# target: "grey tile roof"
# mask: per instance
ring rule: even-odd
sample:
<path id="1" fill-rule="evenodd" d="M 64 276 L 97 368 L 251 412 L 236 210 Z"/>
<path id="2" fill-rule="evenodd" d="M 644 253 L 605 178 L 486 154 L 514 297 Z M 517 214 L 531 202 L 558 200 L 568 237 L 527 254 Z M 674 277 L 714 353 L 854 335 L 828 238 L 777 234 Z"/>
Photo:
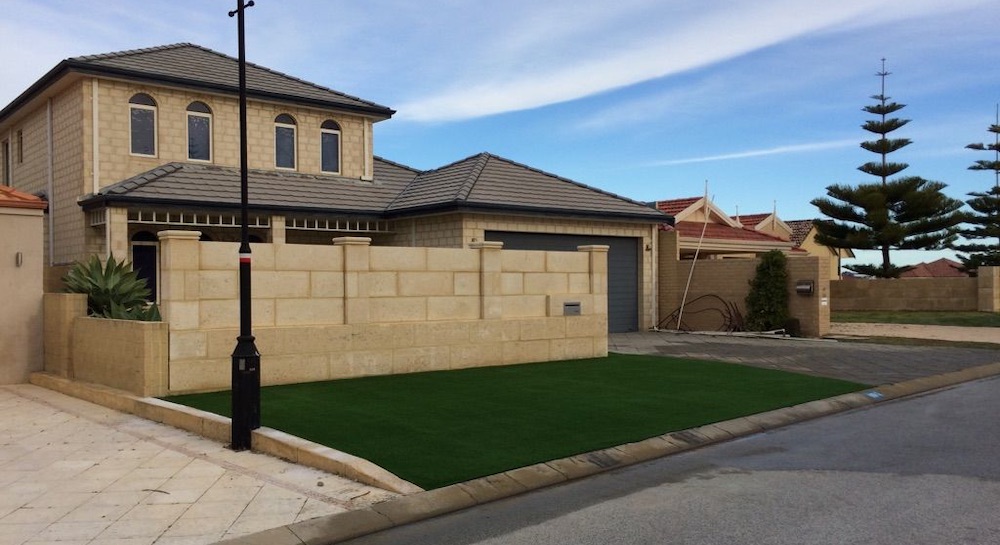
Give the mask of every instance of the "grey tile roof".
<path id="1" fill-rule="evenodd" d="M 0 124 L 69 72 L 120 78 L 136 81 L 175 86 L 234 95 L 238 95 L 238 59 L 189 42 L 148 48 L 70 58 L 61 62 L 0 111 Z M 362 113 L 380 119 L 388 119 L 396 112 L 387 107 L 306 81 L 251 63 L 247 63 L 248 97 Z"/>
<path id="2" fill-rule="evenodd" d="M 379 216 L 388 204 L 417 173 L 397 164 L 376 160 L 375 167 L 377 182 L 368 182 L 332 176 L 319 176 L 275 171 L 251 170 L 248 174 L 248 192 L 251 207 L 256 210 L 292 210 L 309 213 Z M 240 174 L 237 168 L 177 162 L 167 164 L 101 189 L 99 193 L 85 198 L 81 203 L 84 207 L 114 202 L 210 208 L 232 208 L 240 205 Z"/>
<path id="3" fill-rule="evenodd" d="M 487 153 L 481 153 L 440 168 L 422 173 L 413 180 L 387 210 L 391 214 L 449 207 L 472 209 L 478 208 L 535 211 L 541 213 L 579 214 L 591 216 L 620 217 L 658 221 L 668 221 L 668 216 L 647 205 Z"/>
<path id="4" fill-rule="evenodd" d="M 213 50 L 189 43 L 181 43 L 169 45 L 111 53 L 70 58 L 65 62 L 72 68 L 113 74 L 160 82 L 168 82 L 195 87 L 204 87 L 238 93 L 238 60 Z M 387 117 L 392 116 L 393 111 L 387 107 L 309 82 L 248 62 L 247 67 L 247 87 L 249 96 L 281 99 L 298 102 L 304 101 L 358 111 L 363 111 Z"/>
<path id="5" fill-rule="evenodd" d="M 248 188 L 251 207 L 257 210 L 293 210 L 301 213 L 350 214 L 384 217 L 398 217 L 437 211 L 462 210 L 518 211 L 540 214 L 555 214 L 661 222 L 669 221 L 670 217 L 645 205 L 501 158 L 483 153 L 435 170 L 423 172 L 377 157 L 374 161 L 374 181 L 367 182 L 346 178 L 252 169 L 248 174 Z M 177 162 L 167 164 L 104 188 L 80 202 L 86 208 L 115 203 L 163 205 L 209 208 L 232 208 L 240 204 L 239 172 L 237 168 Z"/>

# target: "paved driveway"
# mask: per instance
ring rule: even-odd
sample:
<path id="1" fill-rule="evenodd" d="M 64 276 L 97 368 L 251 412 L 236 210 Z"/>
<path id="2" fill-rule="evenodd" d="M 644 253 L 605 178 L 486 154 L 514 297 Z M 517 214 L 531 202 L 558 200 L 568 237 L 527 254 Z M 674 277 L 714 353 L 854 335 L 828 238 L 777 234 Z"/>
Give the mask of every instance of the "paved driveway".
<path id="1" fill-rule="evenodd" d="M 873 385 L 889 384 L 996 362 L 1000 362 L 1000 350 L 972 348 L 885 345 L 831 340 L 764 338 L 667 332 L 634 332 L 609 335 L 609 350 L 613 352 L 635 354 L 649 354 L 721 361 L 842 379 Z"/>

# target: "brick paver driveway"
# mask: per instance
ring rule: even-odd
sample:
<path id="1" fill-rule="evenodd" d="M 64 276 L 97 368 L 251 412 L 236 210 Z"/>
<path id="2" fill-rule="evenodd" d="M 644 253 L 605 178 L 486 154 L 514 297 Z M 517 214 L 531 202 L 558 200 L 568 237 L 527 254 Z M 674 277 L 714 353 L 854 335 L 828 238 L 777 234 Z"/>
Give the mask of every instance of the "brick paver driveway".
<path id="1" fill-rule="evenodd" d="M 873 385 L 887 384 L 944 373 L 1000 361 L 1000 350 L 989 349 L 888 345 L 813 339 L 775 339 L 722 335 L 710 335 L 668 332 L 613 333 L 609 337 L 609 350 L 618 353 L 647 354 L 722 361 L 842 379 Z"/>

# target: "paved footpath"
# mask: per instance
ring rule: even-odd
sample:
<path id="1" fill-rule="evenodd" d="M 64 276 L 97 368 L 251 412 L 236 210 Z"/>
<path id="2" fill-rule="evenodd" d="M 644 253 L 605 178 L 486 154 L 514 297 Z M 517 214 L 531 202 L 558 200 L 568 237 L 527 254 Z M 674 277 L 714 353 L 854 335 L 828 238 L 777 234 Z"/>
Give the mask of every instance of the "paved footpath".
<path id="1" fill-rule="evenodd" d="M 230 451 L 221 444 L 183 431 L 105 408 L 32 385 L 0 386 L 0 545 L 43 544 L 76 545 L 202 545 L 316 517 L 360 508 L 396 496 L 389 492 L 261 454 Z"/>

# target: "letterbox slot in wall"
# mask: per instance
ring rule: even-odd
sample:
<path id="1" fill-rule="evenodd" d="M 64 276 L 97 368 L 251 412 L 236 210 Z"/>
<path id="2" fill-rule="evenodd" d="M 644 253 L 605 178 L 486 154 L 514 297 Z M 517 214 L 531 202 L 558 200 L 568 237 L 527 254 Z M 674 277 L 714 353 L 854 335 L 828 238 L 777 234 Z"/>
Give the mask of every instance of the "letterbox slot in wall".
<path id="1" fill-rule="evenodd" d="M 563 307 L 563 316 L 581 316 L 581 302 L 564 302 Z"/>

